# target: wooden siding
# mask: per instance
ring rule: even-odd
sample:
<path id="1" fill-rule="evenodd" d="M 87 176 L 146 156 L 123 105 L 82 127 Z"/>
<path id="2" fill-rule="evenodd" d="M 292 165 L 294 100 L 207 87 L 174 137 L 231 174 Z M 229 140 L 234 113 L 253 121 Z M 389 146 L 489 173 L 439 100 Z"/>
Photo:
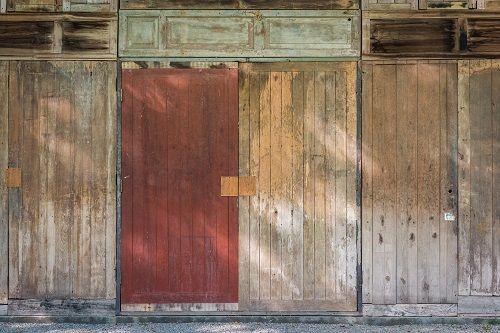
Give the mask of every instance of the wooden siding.
<path id="1" fill-rule="evenodd" d="M 79 12 L 115 12 L 117 9 L 118 0 L 3 0 L 4 5 L 0 11 L 1 12 Z"/>
<path id="2" fill-rule="evenodd" d="M 457 87 L 457 62 L 421 61 L 409 61 L 363 62 L 362 159 L 362 235 L 363 303 L 378 304 L 457 303 L 457 298 Z M 452 213 L 454 221 L 444 220 L 444 213 Z"/>
<path id="3" fill-rule="evenodd" d="M 11 15 L 0 15 L 0 58 L 11 58 L 46 59 L 50 58 L 69 59 L 116 59 L 116 47 L 117 19 L 115 15 L 107 14 L 92 15 L 80 14 L 13 14 Z"/>
<path id="4" fill-rule="evenodd" d="M 340 63 L 304 63 L 242 64 L 240 75 L 240 176 L 253 176 L 257 178 L 257 196 L 239 198 L 240 252 L 240 310 L 290 311 L 341 310 L 356 311 L 356 272 L 357 260 L 356 241 L 358 214 L 356 199 L 356 62 Z"/>
<path id="5" fill-rule="evenodd" d="M 22 169 L 22 187 L 9 189 L 9 298 L 18 299 L 71 298 L 110 299 L 115 297 L 115 205 L 116 103 L 115 96 L 116 62 L 29 61 L 10 61 L 9 100 L 5 96 L 0 105 L 9 105 L 9 144 L 8 161 L 9 167 Z"/>
<path id="6" fill-rule="evenodd" d="M 321 10 L 344 9 L 355 9 L 359 8 L 359 0 L 121 0 L 121 9 L 312 9 Z"/>
<path id="7" fill-rule="evenodd" d="M 488 57 L 500 55 L 500 14 L 471 12 L 464 13 L 456 12 L 424 12 L 415 13 L 395 13 L 367 12 L 363 13 L 363 59 L 410 57 L 429 57 L 433 58 L 452 57 Z"/>
<path id="8" fill-rule="evenodd" d="M 459 294 L 465 296 L 471 295 L 500 296 L 500 141 L 500 60 L 464 60 L 459 62 L 459 194 L 460 201 L 459 208 Z"/>
<path id="9" fill-rule="evenodd" d="M 169 10 L 134 10 L 132 11 L 120 11 L 120 41 L 119 54 L 123 57 L 308 57 L 355 57 L 359 55 L 359 17 L 357 11 L 267 11 L 247 11 L 229 10 L 213 11 L 207 10 L 191 11 Z"/>

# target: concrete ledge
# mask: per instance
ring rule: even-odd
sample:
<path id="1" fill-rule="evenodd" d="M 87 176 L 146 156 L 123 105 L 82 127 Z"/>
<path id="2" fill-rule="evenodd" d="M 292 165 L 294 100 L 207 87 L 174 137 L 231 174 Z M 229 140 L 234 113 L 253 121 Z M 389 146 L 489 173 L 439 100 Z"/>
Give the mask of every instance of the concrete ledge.
<path id="1" fill-rule="evenodd" d="M 485 317 L 401 317 L 400 318 L 382 317 L 337 316 L 333 315 L 313 315 L 302 314 L 298 315 L 212 315 L 208 316 L 190 315 L 138 316 L 44 316 L 0 316 L 0 322 L 7 323 L 65 323 L 88 324 L 113 324 L 117 323 L 121 324 L 144 323 L 190 323 L 194 322 L 221 323 L 229 323 L 234 322 L 247 323 L 251 322 L 274 323 L 296 323 L 339 324 L 354 325 L 359 324 L 377 326 L 408 325 L 451 324 L 457 325 L 474 324 L 481 324 L 500 325 L 500 318 L 496 317 L 489 318 Z"/>

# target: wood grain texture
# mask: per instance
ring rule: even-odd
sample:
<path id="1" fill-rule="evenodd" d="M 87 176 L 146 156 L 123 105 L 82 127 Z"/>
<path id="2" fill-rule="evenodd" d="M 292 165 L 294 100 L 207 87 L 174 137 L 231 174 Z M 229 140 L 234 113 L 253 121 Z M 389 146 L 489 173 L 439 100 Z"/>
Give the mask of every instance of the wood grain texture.
<path id="1" fill-rule="evenodd" d="M 98 14 L 92 15 L 82 13 L 78 14 L 30 14 L 0 15 L 0 58 L 9 58 L 46 59 L 51 58 L 74 59 L 116 59 L 116 51 L 117 17 L 112 14 Z"/>
<path id="2" fill-rule="evenodd" d="M 46 299 L 42 300 L 38 299 L 25 299 L 19 300 L 17 299 L 9 300 L 7 311 L 7 315 L 12 316 L 82 316 L 89 316 L 93 315 L 104 316 L 110 316 L 115 314 L 115 301 L 112 299 L 84 299 L 68 298 L 70 297 L 62 299 Z"/>
<path id="3" fill-rule="evenodd" d="M 363 306 L 363 316 L 370 317 L 457 317 L 457 304 L 405 304 L 383 305 L 375 305 L 367 304 Z"/>
<path id="4" fill-rule="evenodd" d="M 500 252 L 499 240 L 500 236 L 499 217 L 498 156 L 500 152 L 498 146 L 499 136 L 500 110 L 498 104 L 498 95 L 500 87 L 500 62 L 496 60 L 465 60 L 459 62 L 459 107 L 460 111 L 459 132 L 459 195 L 460 199 L 459 214 L 460 218 L 459 257 L 459 292 L 461 296 L 481 295 L 486 296 L 498 296 L 500 292 L 499 274 Z"/>
<path id="5" fill-rule="evenodd" d="M 497 11 L 500 7 L 500 1 L 496 0 L 478 0 L 480 1 L 472 0 L 370 0 L 366 1 L 362 1 L 362 10 L 375 10 L 391 12 L 400 11 L 418 10 L 465 11 L 473 10 L 486 11 Z"/>
<path id="6" fill-rule="evenodd" d="M 500 316 L 500 297 L 474 296 L 459 296 L 458 301 L 458 315 L 481 316 L 496 317 Z"/>
<path id="7" fill-rule="evenodd" d="M 122 245 L 122 303 L 142 304 L 181 303 L 216 303 L 236 303 L 238 298 L 238 226 L 237 197 L 221 197 L 221 185 L 232 195 L 238 195 L 238 73 L 237 69 L 151 68 L 149 69 L 123 69 L 123 116 L 122 120 L 123 146 Z"/>
<path id="8" fill-rule="evenodd" d="M 241 249 L 245 260 L 240 262 L 240 310 L 255 311 L 327 311 L 356 310 L 356 265 L 357 259 L 355 230 L 358 222 L 356 203 L 356 136 L 355 63 L 293 63 L 278 63 L 243 64 L 240 88 L 240 110 L 248 119 L 249 128 L 240 134 L 241 149 L 240 158 L 248 162 L 250 175 L 257 178 L 257 198 L 251 198 L 248 206 L 240 207 L 240 214 L 244 213 L 249 225 L 240 230 L 240 240 L 246 247 Z"/>
<path id="9" fill-rule="evenodd" d="M 120 28 L 119 55 L 125 57 L 308 57 L 355 57 L 359 55 L 359 15 L 358 11 L 318 10 L 299 11 L 289 10 L 266 10 L 256 11 L 234 10 L 128 10 L 120 12 Z"/>
<path id="10" fill-rule="evenodd" d="M 6 304 L 8 297 L 8 231 L 8 191 L 6 181 L 6 171 L 8 167 L 8 142 L 9 134 L 8 129 L 9 119 L 8 115 L 9 83 L 9 62 L 5 61 L 0 61 L 0 304 Z"/>
<path id="11" fill-rule="evenodd" d="M 451 11 L 421 11 L 417 13 L 405 12 L 372 12 L 368 11 L 363 13 L 363 59 L 387 58 L 422 57 L 438 58 L 449 57 L 488 57 L 498 55 L 500 51 L 500 32 L 498 24 L 499 14 L 495 12 Z"/>
<path id="12" fill-rule="evenodd" d="M 6 11 L 10 13 L 15 12 L 116 12 L 118 3 L 118 0 L 5 0 L 6 6 L 2 9 L 2 13 Z"/>
<path id="13" fill-rule="evenodd" d="M 414 61 L 363 61 L 363 139 L 362 149 L 363 187 L 363 231 L 363 303 L 378 304 L 456 303 L 457 248 L 457 221 L 444 221 L 443 216 L 447 212 L 457 215 L 457 67 L 456 62 L 418 60 Z"/>
<path id="14" fill-rule="evenodd" d="M 355 0 L 155 0 L 122 0 L 120 4 L 122 9 L 314 9 L 318 10 L 345 9 L 355 9 L 359 8 L 359 1 Z"/>
<path id="15" fill-rule="evenodd" d="M 9 106 L 9 166 L 22 169 L 22 188 L 9 190 L 9 297 L 20 299 L 61 298 L 100 298 L 113 299 L 115 294 L 114 261 L 115 243 L 115 106 L 116 98 L 114 84 L 116 77 L 116 64 L 112 62 L 80 62 L 14 61 L 10 63 Z"/>

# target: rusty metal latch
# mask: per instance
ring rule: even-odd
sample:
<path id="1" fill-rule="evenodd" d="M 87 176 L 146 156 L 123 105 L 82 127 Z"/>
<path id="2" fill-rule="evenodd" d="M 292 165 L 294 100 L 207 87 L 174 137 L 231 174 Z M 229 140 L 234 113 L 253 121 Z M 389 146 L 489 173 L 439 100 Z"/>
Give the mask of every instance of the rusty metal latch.
<path id="1" fill-rule="evenodd" d="M 244 176 L 242 177 L 221 177 L 221 196 L 228 197 L 247 196 L 251 196 L 256 194 L 256 178 L 253 176 Z"/>
<path id="2" fill-rule="evenodd" d="M 21 187 L 21 178 L 22 180 L 21 173 L 21 169 L 19 168 L 9 168 L 5 170 L 5 182 L 7 187 L 10 188 L 17 188 Z"/>

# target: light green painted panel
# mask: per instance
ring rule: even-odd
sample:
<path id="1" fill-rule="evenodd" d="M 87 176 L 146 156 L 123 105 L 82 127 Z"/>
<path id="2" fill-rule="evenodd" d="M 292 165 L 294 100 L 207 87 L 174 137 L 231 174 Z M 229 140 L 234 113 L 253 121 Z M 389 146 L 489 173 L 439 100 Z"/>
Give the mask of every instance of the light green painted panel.
<path id="1" fill-rule="evenodd" d="M 237 10 L 201 10 L 193 11 L 171 10 L 120 10 L 120 43 L 119 54 L 123 57 L 292 57 L 359 57 L 360 19 L 357 11 L 316 10 L 299 11 L 295 10 L 265 10 L 259 11 Z"/>

